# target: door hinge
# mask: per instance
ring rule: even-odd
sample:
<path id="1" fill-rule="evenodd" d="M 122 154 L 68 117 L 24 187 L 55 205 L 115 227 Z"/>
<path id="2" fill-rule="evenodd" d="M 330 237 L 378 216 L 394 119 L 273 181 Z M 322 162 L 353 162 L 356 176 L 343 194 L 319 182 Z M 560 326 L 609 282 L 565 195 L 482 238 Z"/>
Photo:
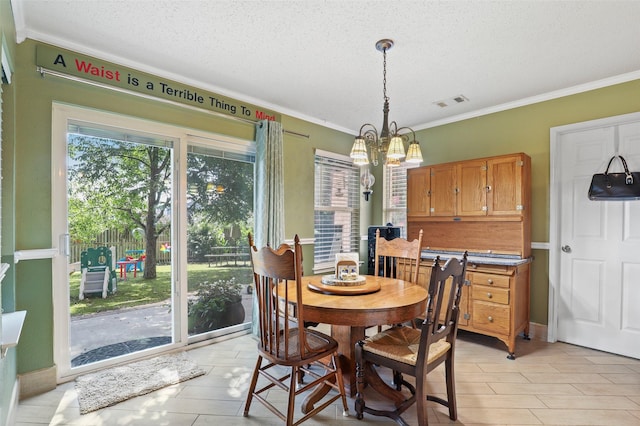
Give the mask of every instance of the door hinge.
<path id="1" fill-rule="evenodd" d="M 524 165 L 524 161 L 521 160 L 517 162 L 517 166 L 523 167 Z"/>
<path id="2" fill-rule="evenodd" d="M 524 210 L 524 206 L 522 205 L 516 205 L 516 209 L 517 211 L 521 211 Z"/>

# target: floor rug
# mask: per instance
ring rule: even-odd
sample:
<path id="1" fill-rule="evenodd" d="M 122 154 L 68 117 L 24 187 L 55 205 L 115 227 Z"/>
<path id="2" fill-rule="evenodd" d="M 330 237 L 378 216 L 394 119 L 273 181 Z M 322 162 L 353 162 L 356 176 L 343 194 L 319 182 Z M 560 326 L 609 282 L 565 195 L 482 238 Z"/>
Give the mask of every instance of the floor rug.
<path id="1" fill-rule="evenodd" d="M 124 365 L 81 376 L 76 379 L 76 387 L 81 414 L 85 414 L 126 400 L 136 396 L 143 395 L 166 386 L 190 379 L 205 374 L 205 371 L 200 368 L 184 352 L 182 353 L 161 356 Z"/>

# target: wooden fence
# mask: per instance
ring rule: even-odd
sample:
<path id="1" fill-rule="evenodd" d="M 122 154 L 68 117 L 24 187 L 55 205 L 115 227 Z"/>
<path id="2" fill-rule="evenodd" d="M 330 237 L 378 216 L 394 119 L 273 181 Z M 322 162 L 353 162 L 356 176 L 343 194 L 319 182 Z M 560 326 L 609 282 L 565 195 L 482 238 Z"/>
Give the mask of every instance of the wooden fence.
<path id="1" fill-rule="evenodd" d="M 144 238 L 136 238 L 129 232 L 121 232 L 117 230 L 109 230 L 102 233 L 93 243 L 82 243 L 70 242 L 70 252 L 69 263 L 73 263 L 80 262 L 81 252 L 93 247 L 94 248 L 100 246 L 115 247 L 115 253 L 112 254 L 116 260 L 125 257 L 128 251 L 145 250 Z M 163 250 L 163 244 L 170 247 L 170 231 L 166 231 L 158 237 L 156 256 L 159 264 L 170 263 L 171 257 L 170 251 Z"/>

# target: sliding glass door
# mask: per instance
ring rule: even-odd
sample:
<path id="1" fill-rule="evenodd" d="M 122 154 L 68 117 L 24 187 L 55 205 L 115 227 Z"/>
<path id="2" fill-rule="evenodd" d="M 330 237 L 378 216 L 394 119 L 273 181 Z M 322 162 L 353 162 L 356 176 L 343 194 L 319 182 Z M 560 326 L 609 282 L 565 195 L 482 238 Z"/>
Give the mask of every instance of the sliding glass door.
<path id="1" fill-rule="evenodd" d="M 251 317 L 250 271 L 246 235 L 253 225 L 253 143 L 185 133 L 184 129 L 75 107 L 56 105 L 54 109 L 54 150 L 53 235 L 65 252 L 54 258 L 55 358 L 60 378 L 100 368 L 118 362 L 165 351 L 181 345 L 235 331 L 248 330 Z"/>
<path id="2" fill-rule="evenodd" d="M 247 234 L 253 227 L 253 169 L 254 153 L 223 151 L 212 146 L 201 144 L 206 140 L 191 137 L 187 157 L 187 211 L 188 312 L 188 333 L 194 339 L 201 339 L 234 329 L 244 328 L 251 319 L 252 302 L 251 289 L 252 276 L 250 267 Z"/>
<path id="3" fill-rule="evenodd" d="M 68 273 L 69 305 L 69 354 L 71 369 L 173 343 L 173 325 L 172 318 L 174 287 L 172 253 L 162 248 L 172 246 L 173 207 L 173 154 L 176 141 L 170 137 L 70 119 L 67 124 L 67 225 L 69 240 Z"/>

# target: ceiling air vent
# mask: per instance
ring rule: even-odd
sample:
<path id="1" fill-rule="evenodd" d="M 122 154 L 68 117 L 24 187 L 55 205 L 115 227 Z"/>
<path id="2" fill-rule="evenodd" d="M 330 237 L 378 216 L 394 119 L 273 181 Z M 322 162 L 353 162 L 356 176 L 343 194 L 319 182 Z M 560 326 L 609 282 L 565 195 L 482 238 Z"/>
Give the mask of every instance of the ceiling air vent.
<path id="1" fill-rule="evenodd" d="M 435 105 L 441 108 L 445 108 L 449 106 L 458 104 L 466 102 L 470 101 L 469 100 L 466 96 L 462 95 L 457 95 L 457 96 L 447 99 L 434 102 Z"/>

